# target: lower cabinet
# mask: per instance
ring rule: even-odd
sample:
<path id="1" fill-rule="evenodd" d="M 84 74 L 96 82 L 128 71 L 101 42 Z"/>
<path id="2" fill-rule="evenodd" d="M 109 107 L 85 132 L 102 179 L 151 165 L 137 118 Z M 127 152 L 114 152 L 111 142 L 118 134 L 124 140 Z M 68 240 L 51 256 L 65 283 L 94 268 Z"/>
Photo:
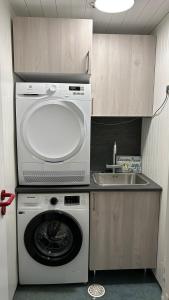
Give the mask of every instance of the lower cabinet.
<path id="1" fill-rule="evenodd" d="M 123 192 L 92 192 L 90 195 L 90 270 L 131 269 L 152 268 L 156 267 L 158 237 L 158 226 L 160 203 L 160 192 L 152 191 L 137 192 L 125 191 Z"/>

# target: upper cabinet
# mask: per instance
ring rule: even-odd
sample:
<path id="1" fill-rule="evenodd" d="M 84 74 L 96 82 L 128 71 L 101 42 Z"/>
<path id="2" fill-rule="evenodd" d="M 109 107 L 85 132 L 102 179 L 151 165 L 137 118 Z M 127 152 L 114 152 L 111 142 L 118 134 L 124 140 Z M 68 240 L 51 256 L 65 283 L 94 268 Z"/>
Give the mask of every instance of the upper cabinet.
<path id="1" fill-rule="evenodd" d="M 59 78 L 66 75 L 68 77 L 74 77 L 80 80 L 88 80 L 91 74 L 91 62 L 92 42 L 93 20 L 75 19 L 40 18 L 24 17 L 15 17 L 13 21 L 14 58 L 14 71 L 24 77 L 28 78 L 31 76 L 39 76 L 47 74 L 51 76 L 53 75 Z"/>
<path id="2" fill-rule="evenodd" d="M 85 19 L 70 19 L 26 17 L 15 17 L 13 21 L 14 63 L 14 71 L 27 81 L 37 81 L 74 82 L 81 82 L 88 83 L 92 72 L 91 80 L 93 93 L 93 116 L 152 116 L 153 112 L 153 100 L 155 57 L 155 40 L 153 36 L 149 35 L 131 35 L 93 34 L 93 21 Z"/>
<path id="3" fill-rule="evenodd" d="M 93 116 L 152 116 L 153 108 L 154 71 L 155 67 L 155 41 L 153 36 L 148 35 L 144 36 L 138 35 L 122 35 L 100 34 L 94 34 L 93 43 L 93 64 L 92 73 L 93 95 Z"/>

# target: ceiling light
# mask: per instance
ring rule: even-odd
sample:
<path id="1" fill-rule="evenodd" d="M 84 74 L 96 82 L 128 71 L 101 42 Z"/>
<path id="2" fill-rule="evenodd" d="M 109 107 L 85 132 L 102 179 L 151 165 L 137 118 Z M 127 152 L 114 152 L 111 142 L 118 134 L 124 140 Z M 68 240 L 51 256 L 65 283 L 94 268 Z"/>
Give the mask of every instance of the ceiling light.
<path id="1" fill-rule="evenodd" d="M 95 7 L 99 10 L 106 13 L 117 13 L 125 11 L 131 8 L 134 4 L 134 0 L 96 0 L 95 3 Z"/>

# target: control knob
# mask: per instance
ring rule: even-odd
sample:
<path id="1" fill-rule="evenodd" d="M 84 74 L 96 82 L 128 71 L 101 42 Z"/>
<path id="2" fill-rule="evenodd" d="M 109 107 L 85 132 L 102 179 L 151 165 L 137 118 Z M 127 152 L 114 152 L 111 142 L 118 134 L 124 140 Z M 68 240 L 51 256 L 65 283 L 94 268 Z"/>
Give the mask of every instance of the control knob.
<path id="1" fill-rule="evenodd" d="M 55 85 L 52 85 L 50 88 L 49 86 L 48 93 L 52 94 L 50 93 L 55 93 L 56 91 L 56 86 Z"/>
<path id="2" fill-rule="evenodd" d="M 56 205 L 58 203 L 58 199 L 56 197 L 52 197 L 50 200 L 51 205 Z"/>

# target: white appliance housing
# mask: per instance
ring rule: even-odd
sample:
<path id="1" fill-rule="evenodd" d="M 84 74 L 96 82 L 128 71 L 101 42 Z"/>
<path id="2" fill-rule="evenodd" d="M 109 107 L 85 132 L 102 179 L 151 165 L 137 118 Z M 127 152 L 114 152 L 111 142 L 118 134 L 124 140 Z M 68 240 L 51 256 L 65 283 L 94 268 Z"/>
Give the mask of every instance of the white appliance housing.
<path id="1" fill-rule="evenodd" d="M 84 185 L 90 183 L 90 141 L 91 107 L 91 84 L 75 84 L 53 83 L 26 83 L 20 82 L 16 84 L 16 111 L 17 133 L 18 172 L 19 180 L 19 185 Z"/>
<path id="2" fill-rule="evenodd" d="M 18 219 L 18 247 L 19 269 L 19 280 L 20 284 L 56 284 L 69 283 L 88 282 L 88 276 L 89 220 L 89 194 L 85 193 L 79 194 L 18 194 L 18 201 L 17 215 Z"/>

